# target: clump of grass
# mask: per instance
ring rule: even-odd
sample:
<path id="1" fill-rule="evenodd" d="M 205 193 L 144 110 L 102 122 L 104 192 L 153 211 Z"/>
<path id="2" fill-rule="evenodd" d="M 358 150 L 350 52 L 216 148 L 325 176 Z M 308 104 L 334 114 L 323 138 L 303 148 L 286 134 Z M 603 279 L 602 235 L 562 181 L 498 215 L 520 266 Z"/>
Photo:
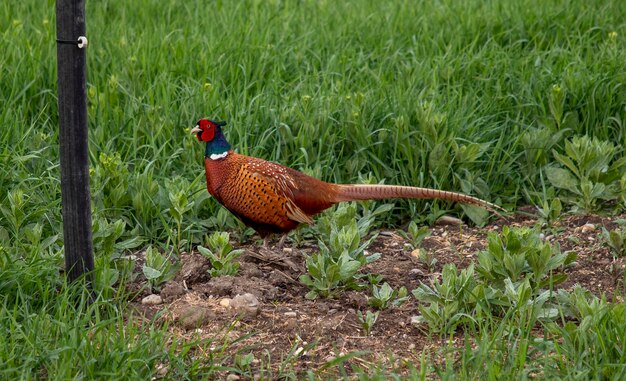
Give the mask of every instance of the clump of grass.
<path id="1" fill-rule="evenodd" d="M 158 367 L 164 364 L 171 370 L 171 374 L 190 375 L 195 370 L 185 369 L 186 364 L 195 369 L 195 361 L 186 355 L 190 345 L 171 336 L 165 323 L 145 322 L 125 312 L 123 298 L 107 300 L 98 291 L 89 291 L 82 280 L 70 285 L 60 281 L 57 268 L 53 260 L 42 258 L 31 262 L 14 261 L 0 269 L 0 327 L 5 334 L 0 339 L 0 379 L 34 378 L 53 379 L 71 379 L 82 377 L 93 379 L 147 379 L 155 375 Z M 179 359 L 177 353 L 184 354 Z"/>

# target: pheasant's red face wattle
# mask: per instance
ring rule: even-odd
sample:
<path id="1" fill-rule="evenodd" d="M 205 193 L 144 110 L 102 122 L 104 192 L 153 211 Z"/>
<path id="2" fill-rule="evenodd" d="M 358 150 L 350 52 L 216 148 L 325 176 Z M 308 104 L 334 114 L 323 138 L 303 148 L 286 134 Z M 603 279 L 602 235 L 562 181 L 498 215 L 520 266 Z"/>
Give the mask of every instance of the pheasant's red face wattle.
<path id="1" fill-rule="evenodd" d="M 206 119 L 202 119 L 198 121 L 197 127 L 198 127 L 200 131 L 198 131 L 196 136 L 199 141 L 209 142 L 213 140 L 215 136 L 215 129 L 216 125 L 210 121 Z"/>

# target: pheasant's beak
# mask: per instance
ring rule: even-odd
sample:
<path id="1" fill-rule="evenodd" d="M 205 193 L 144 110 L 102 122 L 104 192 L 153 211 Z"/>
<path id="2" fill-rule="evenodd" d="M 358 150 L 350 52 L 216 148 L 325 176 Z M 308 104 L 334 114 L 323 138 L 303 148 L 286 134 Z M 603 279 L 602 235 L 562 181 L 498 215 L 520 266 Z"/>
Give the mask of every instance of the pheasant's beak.
<path id="1" fill-rule="evenodd" d="M 195 133 L 201 132 L 202 130 L 197 124 L 195 127 L 190 130 L 190 133 L 194 134 Z"/>

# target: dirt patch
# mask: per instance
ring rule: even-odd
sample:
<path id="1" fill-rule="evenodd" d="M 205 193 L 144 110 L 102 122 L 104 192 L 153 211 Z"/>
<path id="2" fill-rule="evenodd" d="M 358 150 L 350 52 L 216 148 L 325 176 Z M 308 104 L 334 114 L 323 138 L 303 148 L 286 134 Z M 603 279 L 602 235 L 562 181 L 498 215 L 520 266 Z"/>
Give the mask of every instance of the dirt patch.
<path id="1" fill-rule="evenodd" d="M 245 245 L 246 253 L 240 257 L 239 275 L 211 279 L 208 275 L 209 261 L 197 253 L 182 255 L 182 269 L 174 281 L 162 288 L 163 305 L 149 307 L 141 306 L 139 297 L 133 303 L 148 316 L 164 310 L 163 316 L 172 322 L 172 331 L 181 336 L 200 336 L 218 341 L 234 341 L 249 334 L 253 335 L 231 345 L 230 350 L 252 351 L 257 359 L 270 354 L 273 360 L 283 358 L 298 350 L 297 365 L 303 369 L 315 367 L 337 356 L 354 351 L 368 351 L 369 354 L 352 360 L 378 363 L 394 369 L 407 362 L 419 363 L 421 351 L 439 346 L 437 339 L 411 325 L 411 317 L 418 314 L 418 301 L 411 296 L 404 304 L 381 311 L 370 335 L 366 335 L 356 313 L 367 310 L 369 290 L 344 292 L 333 299 L 306 300 L 305 295 L 309 290 L 297 280 L 304 270 L 304 259 L 317 249 L 311 244 L 302 248 L 288 247 L 279 252 Z M 453 262 L 461 269 L 476 261 L 476 254 L 486 247 L 487 232 L 500 230 L 504 226 L 533 226 L 538 222 L 531 216 L 519 216 L 508 222 L 500 221 L 483 228 L 470 228 L 466 226 L 437 226 L 432 228 L 432 235 L 424 239 L 421 247 L 437 261 L 427 264 L 418 258 L 401 236 L 392 231 L 382 231 L 368 251 L 382 253 L 382 258 L 362 269 L 366 273 L 380 274 L 394 288 L 405 286 L 409 291 L 439 276 L 444 265 Z M 546 240 L 560 245 L 562 251 L 573 250 L 578 254 L 577 265 L 568 270 L 569 279 L 559 287 L 570 289 L 577 283 L 599 295 L 604 292 L 610 301 L 624 276 L 624 258 L 615 259 L 600 237 L 602 227 L 613 230 L 616 218 L 593 216 L 570 216 L 544 231 Z M 228 305 L 230 299 L 246 293 L 252 294 L 259 302 L 258 311 L 251 315 L 241 315 Z"/>

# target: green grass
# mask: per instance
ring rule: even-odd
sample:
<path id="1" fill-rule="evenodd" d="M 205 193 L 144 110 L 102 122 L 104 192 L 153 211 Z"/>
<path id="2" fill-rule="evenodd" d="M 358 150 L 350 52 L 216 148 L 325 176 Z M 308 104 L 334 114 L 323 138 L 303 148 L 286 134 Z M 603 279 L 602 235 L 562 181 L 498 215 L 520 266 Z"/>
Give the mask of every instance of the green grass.
<path id="1" fill-rule="evenodd" d="M 546 167 L 562 167 L 552 152 L 564 153 L 567 140 L 585 134 L 616 145 L 614 162 L 623 158 L 626 141 L 626 48 L 626 3 L 619 1 L 386 1 L 168 1 L 142 0 L 126 2 L 100 0 L 87 2 L 89 133 L 94 224 L 101 230 L 96 235 L 96 261 L 100 270 L 110 268 L 126 247 L 151 244 L 169 253 L 202 243 L 206 233 L 216 230 L 244 231 L 231 218 L 222 214 L 203 189 L 202 146 L 187 133 L 200 116 L 228 120 L 227 136 L 239 152 L 277 161 L 330 181 L 353 182 L 369 174 L 377 181 L 461 191 L 513 208 L 566 192 L 546 178 Z M 77 290 L 67 287 L 54 269 L 62 263 L 54 0 L 0 3 L 0 195 L 0 325 L 11 335 L 0 338 L 2 378 L 105 378 L 123 374 L 145 379 L 154 372 L 154 364 L 172 354 L 165 346 L 164 328 L 145 329 L 129 323 L 130 336 L 119 330 L 124 316 L 111 287 L 116 277 L 100 276 L 99 289 L 105 297 L 86 313 L 74 311 L 64 314 Z M 394 211 L 379 217 L 376 223 L 397 226 L 410 220 L 431 221 L 440 208 L 464 215 L 459 205 L 425 202 L 397 202 Z M 599 350 L 578 358 L 583 348 L 580 341 L 559 349 L 564 356 L 592 369 L 586 376 L 601 377 L 606 362 L 624 360 Z M 623 210 L 626 179 L 620 166 L 623 185 L 610 212 Z M 169 209 L 183 201 L 194 204 L 178 216 Z M 106 345 L 116 353 L 101 360 L 96 354 Z M 613 324 L 609 317 L 597 325 L 598 336 Z M 479 350 L 476 370 L 492 358 Z M 619 184 L 613 178 L 597 180 L 616 190 Z M 567 361 L 559 375 L 576 376 Z M 521 378 L 526 368 L 522 362 L 512 374 Z M 81 339 L 87 325 L 92 341 Z M 622 330 L 614 340 L 625 342 Z M 601 209 L 601 203 L 585 203 Z M 41 336 L 41 346 L 32 343 Z M 80 359 L 69 357 L 79 351 Z"/>
<path id="2" fill-rule="evenodd" d="M 45 259 L 25 262 L 20 260 L 4 264 L 0 272 L 0 328 L 4 334 L 0 338 L 0 378 L 17 380 L 44 379 L 58 380 L 65 379 L 147 379 L 154 374 L 159 364 L 172 364 L 175 368 L 173 374 L 182 371 L 182 376 L 193 372 L 193 363 L 185 364 L 177 358 L 177 351 L 185 353 L 191 345 L 169 347 L 167 343 L 167 327 L 131 318 L 127 320 L 121 312 L 125 305 L 103 299 L 99 296 L 92 296 L 93 303 L 86 305 L 90 295 L 85 292 L 82 282 L 69 286 L 60 282 L 55 263 Z M 185 370 L 186 365 L 190 365 L 190 371 Z"/>

